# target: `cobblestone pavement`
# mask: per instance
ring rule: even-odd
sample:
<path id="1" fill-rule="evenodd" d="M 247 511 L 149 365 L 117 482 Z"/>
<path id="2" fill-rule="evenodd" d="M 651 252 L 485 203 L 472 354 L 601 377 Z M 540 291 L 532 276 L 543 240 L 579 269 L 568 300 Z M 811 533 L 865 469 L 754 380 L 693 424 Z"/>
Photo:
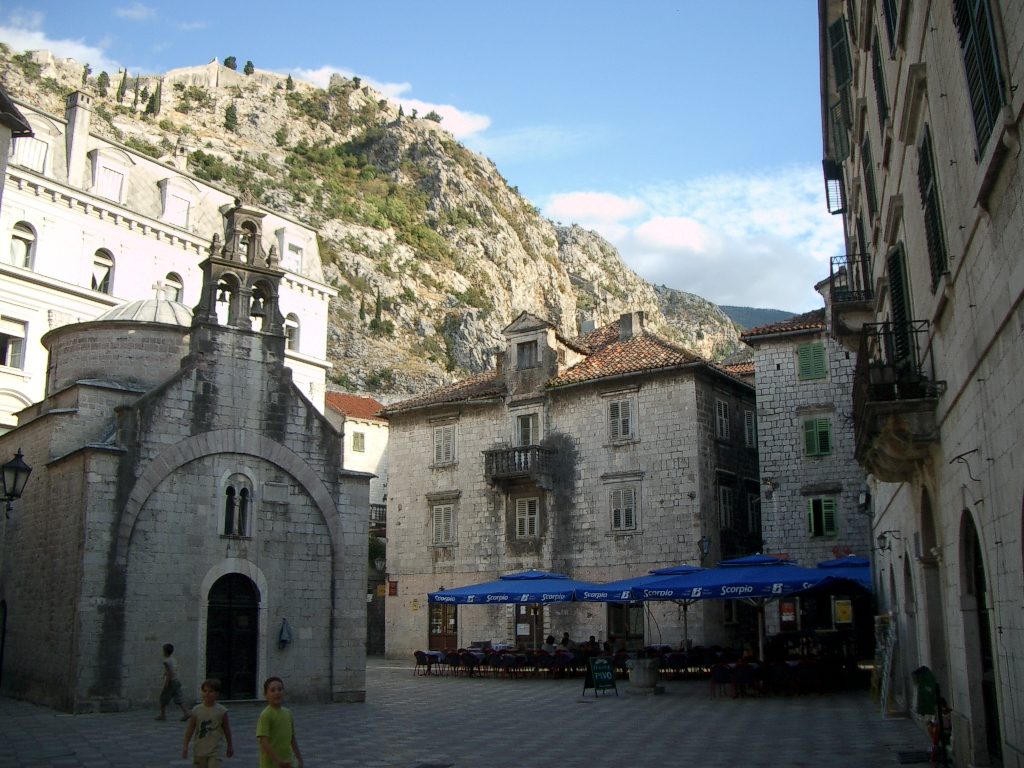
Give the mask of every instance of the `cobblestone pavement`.
<path id="1" fill-rule="evenodd" d="M 554 680 L 413 676 L 412 665 L 372 658 L 367 669 L 367 700 L 364 704 L 292 705 L 298 738 L 309 768 L 656 768 L 679 765 L 689 768 L 736 768 L 740 766 L 862 768 L 899 765 L 899 753 L 921 753 L 927 746 L 926 736 L 910 719 L 882 718 L 865 692 L 770 698 L 711 698 L 707 681 L 664 681 L 665 695 L 629 695 L 627 681 L 619 681 L 619 693 L 583 694 L 581 678 Z M 185 726 L 169 714 L 166 722 L 154 722 L 154 711 L 82 715 L 69 715 L 0 697 L 0 765 L 33 768 L 141 768 L 191 765 L 179 756 Z M 237 755 L 224 763 L 225 768 L 257 766 L 255 724 L 261 705 L 229 703 Z"/>

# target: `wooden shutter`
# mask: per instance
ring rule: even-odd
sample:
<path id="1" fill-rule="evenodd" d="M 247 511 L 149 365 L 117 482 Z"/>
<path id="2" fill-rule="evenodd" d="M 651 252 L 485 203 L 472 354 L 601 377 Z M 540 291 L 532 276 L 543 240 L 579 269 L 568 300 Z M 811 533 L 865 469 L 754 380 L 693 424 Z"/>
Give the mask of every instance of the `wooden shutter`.
<path id="1" fill-rule="evenodd" d="M 918 179 L 924 219 L 931 277 L 931 290 L 935 291 L 942 276 L 947 270 L 947 255 L 940 208 L 937 178 L 935 171 L 930 128 L 925 126 L 924 133 L 918 152 Z"/>
<path id="2" fill-rule="evenodd" d="M 537 535 L 538 498 L 527 498 L 525 499 L 516 499 L 516 538 L 532 537 Z"/>
<path id="3" fill-rule="evenodd" d="M 756 435 L 756 427 L 755 412 L 751 410 L 744 410 L 744 433 L 745 445 L 748 447 L 756 447 L 757 440 Z"/>
<path id="4" fill-rule="evenodd" d="M 628 400 L 616 400 L 609 403 L 610 432 L 612 440 L 623 440 L 632 437 L 631 420 L 631 402 Z"/>
<path id="5" fill-rule="evenodd" d="M 852 67 L 846 28 L 845 18 L 841 17 L 828 27 L 828 37 L 832 60 L 836 88 L 841 88 L 849 84 L 852 79 Z"/>
<path id="6" fill-rule="evenodd" d="M 798 357 L 798 378 L 802 380 L 825 378 L 827 370 L 824 349 L 824 345 L 820 343 L 807 343 L 799 346 L 797 351 Z"/>
<path id="7" fill-rule="evenodd" d="M 433 543 L 450 543 L 453 539 L 453 505 L 449 504 L 435 505 L 433 508 Z"/>
<path id="8" fill-rule="evenodd" d="M 821 500 L 822 516 L 822 531 L 823 535 L 828 536 L 834 535 L 837 531 L 836 520 L 835 499 L 832 497 L 826 497 Z"/>
<path id="9" fill-rule="evenodd" d="M 454 461 L 454 425 L 449 424 L 440 426 L 434 427 L 434 464 L 448 463 Z"/>
<path id="10" fill-rule="evenodd" d="M 983 154 L 997 120 L 999 110 L 1005 102 L 1002 74 L 998 57 L 991 10 L 989 0 L 954 0 L 953 11 L 961 47 L 979 150 L 979 154 Z"/>
<path id="11" fill-rule="evenodd" d="M 611 490 L 612 526 L 614 530 L 626 530 L 635 528 L 635 491 L 631 488 Z"/>
<path id="12" fill-rule="evenodd" d="M 902 245 L 890 252 L 887 260 L 892 327 L 891 344 L 893 349 L 887 350 L 893 358 L 886 362 L 895 363 L 909 360 L 911 351 L 909 320 L 909 299 Z"/>

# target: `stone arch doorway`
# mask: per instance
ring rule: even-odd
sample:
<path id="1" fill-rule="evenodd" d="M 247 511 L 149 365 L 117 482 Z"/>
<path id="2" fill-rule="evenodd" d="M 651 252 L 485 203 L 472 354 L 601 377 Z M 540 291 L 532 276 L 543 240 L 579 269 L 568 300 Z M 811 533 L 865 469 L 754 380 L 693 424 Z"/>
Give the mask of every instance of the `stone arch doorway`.
<path id="1" fill-rule="evenodd" d="M 239 573 L 229 573 L 219 578 L 210 589 L 208 600 L 206 638 L 206 677 L 217 677 L 222 683 L 221 699 L 254 699 L 257 695 L 258 648 L 260 597 L 259 590 L 251 579 Z"/>
<path id="2" fill-rule="evenodd" d="M 974 759 L 982 764 L 1002 765 L 1000 718 L 997 689 L 998 678 L 992 632 L 993 620 L 990 609 L 985 563 L 980 540 L 972 519 L 966 514 L 963 526 L 964 570 L 964 583 L 966 587 L 964 625 L 968 676 L 975 682 L 980 683 L 981 701 L 971 701 L 971 710 L 979 725 L 975 729 L 976 736 L 975 743 L 983 744 L 988 754 L 988 761 Z"/>
<path id="3" fill-rule="evenodd" d="M 924 621 L 922 623 L 927 644 L 926 657 L 922 662 L 929 665 L 945 689 L 949 690 L 949 681 L 946 642 L 946 627 L 943 604 L 943 592 L 940 573 L 941 553 L 941 543 L 937 538 L 933 507 L 928 489 L 923 487 L 921 491 L 920 525 L 921 547 L 920 559 Z"/>

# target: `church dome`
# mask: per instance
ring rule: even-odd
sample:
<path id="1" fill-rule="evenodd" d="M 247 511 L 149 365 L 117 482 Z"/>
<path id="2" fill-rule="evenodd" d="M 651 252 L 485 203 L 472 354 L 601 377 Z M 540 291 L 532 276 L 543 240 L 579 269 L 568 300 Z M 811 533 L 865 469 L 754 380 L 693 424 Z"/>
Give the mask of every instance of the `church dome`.
<path id="1" fill-rule="evenodd" d="M 190 327 L 192 322 L 192 311 L 184 305 L 177 302 L 163 299 L 144 299 L 130 302 L 113 308 L 96 318 L 96 322 L 109 321 L 124 321 L 148 323 L 155 323 Z"/>

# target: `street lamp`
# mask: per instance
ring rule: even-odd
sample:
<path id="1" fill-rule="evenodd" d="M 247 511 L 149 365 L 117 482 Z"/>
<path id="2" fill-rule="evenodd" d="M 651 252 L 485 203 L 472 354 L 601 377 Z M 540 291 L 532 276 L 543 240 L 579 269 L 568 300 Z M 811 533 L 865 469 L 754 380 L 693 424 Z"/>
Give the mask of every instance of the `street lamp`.
<path id="1" fill-rule="evenodd" d="M 13 459 L 4 464 L 0 470 L 0 481 L 2 485 L 0 497 L 6 500 L 6 512 L 9 514 L 13 507 L 13 501 L 21 497 L 32 469 L 24 460 L 22 452 L 19 448 Z"/>
<path id="2" fill-rule="evenodd" d="M 702 564 L 709 553 L 712 541 L 709 537 L 705 535 L 700 538 L 698 542 L 700 562 Z"/>

